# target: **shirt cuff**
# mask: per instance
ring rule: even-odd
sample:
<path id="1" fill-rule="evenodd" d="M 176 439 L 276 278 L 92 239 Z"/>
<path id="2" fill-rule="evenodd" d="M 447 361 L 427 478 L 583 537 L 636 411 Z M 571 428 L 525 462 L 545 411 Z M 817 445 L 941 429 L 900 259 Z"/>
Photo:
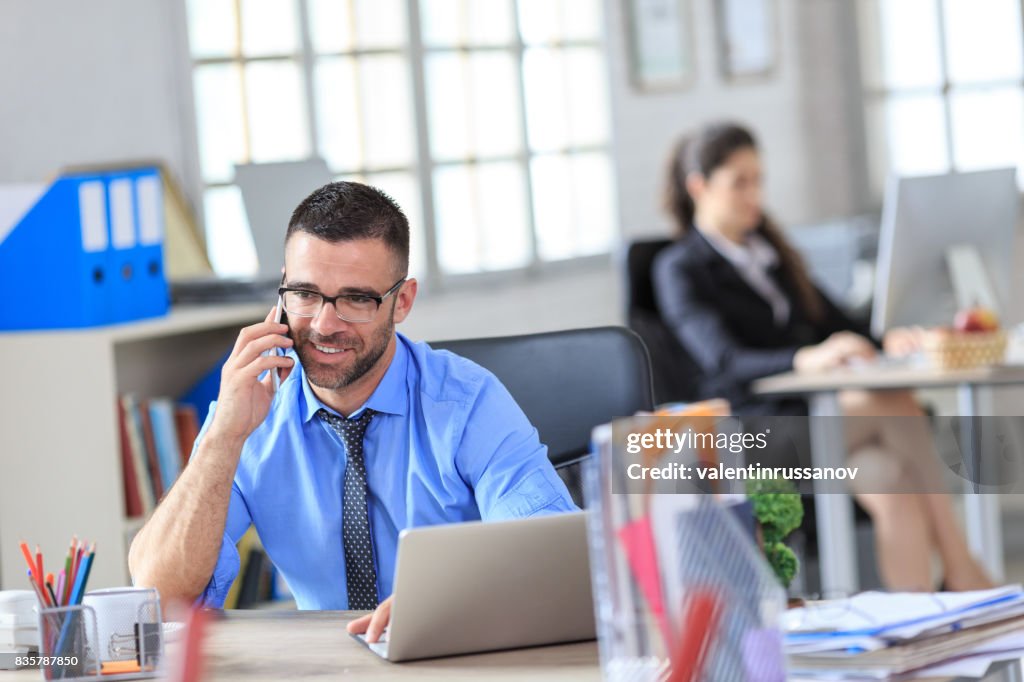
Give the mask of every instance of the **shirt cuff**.
<path id="1" fill-rule="evenodd" d="M 225 531 L 217 562 L 210 580 L 203 592 L 195 603 L 200 606 L 212 608 L 223 608 L 229 590 L 240 570 L 240 559 L 236 545 Z"/>

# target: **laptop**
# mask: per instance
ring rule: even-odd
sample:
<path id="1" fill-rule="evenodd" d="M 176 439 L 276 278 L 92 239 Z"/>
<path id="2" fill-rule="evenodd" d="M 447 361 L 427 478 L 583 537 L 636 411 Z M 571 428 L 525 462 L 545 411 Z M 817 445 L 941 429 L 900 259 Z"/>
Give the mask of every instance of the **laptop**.
<path id="1" fill-rule="evenodd" d="M 595 621 L 591 587 L 585 511 L 508 521 L 476 522 L 408 529 L 400 533 L 390 625 L 378 643 L 366 643 L 364 635 L 352 635 L 375 653 L 392 662 L 595 639 Z"/>

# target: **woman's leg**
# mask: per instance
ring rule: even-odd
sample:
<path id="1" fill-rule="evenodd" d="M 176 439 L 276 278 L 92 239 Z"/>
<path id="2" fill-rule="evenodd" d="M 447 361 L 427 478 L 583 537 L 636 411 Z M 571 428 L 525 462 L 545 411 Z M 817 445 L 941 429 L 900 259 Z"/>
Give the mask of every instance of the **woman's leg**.
<path id="1" fill-rule="evenodd" d="M 909 391 L 873 392 L 843 392 L 840 399 L 845 415 L 855 417 L 905 417 L 900 419 L 848 419 L 847 437 L 850 448 L 866 466 L 865 474 L 855 487 L 859 499 L 875 520 L 881 573 L 889 589 L 931 589 L 930 560 L 932 548 L 938 549 L 943 566 L 945 583 L 952 590 L 981 589 L 993 585 L 970 552 L 953 510 L 949 496 L 943 492 L 943 480 L 928 420 Z"/>
<path id="2" fill-rule="evenodd" d="M 932 591 L 934 584 L 931 565 L 932 542 L 927 513 L 919 495 L 907 494 L 867 493 L 856 495 L 858 501 L 872 517 L 879 574 L 886 589 L 894 591 Z"/>

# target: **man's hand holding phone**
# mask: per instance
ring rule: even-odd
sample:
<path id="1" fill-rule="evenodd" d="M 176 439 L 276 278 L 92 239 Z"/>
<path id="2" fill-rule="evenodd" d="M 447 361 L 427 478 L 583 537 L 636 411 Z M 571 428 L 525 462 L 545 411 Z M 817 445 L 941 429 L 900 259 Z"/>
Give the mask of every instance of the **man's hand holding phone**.
<path id="1" fill-rule="evenodd" d="M 220 391 L 210 435 L 231 440 L 243 441 L 261 424 L 268 414 L 275 390 L 273 375 L 280 371 L 280 381 L 286 379 L 294 365 L 292 358 L 277 354 L 277 348 L 288 349 L 294 344 L 286 335 L 288 326 L 280 322 L 280 306 L 275 306 L 263 322 L 244 328 L 240 333 L 231 354 L 222 369 Z M 260 377 L 264 372 L 268 372 L 261 382 Z"/>

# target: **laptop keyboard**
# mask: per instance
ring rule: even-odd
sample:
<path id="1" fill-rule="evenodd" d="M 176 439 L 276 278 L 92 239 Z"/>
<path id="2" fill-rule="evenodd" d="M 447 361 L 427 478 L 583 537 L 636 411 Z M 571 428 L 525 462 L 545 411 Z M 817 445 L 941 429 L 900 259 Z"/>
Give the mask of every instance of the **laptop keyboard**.
<path id="1" fill-rule="evenodd" d="M 355 636 L 368 647 L 373 652 L 385 659 L 388 657 L 388 631 L 386 628 L 376 643 L 371 643 L 366 641 L 366 634 L 361 634 Z"/>

